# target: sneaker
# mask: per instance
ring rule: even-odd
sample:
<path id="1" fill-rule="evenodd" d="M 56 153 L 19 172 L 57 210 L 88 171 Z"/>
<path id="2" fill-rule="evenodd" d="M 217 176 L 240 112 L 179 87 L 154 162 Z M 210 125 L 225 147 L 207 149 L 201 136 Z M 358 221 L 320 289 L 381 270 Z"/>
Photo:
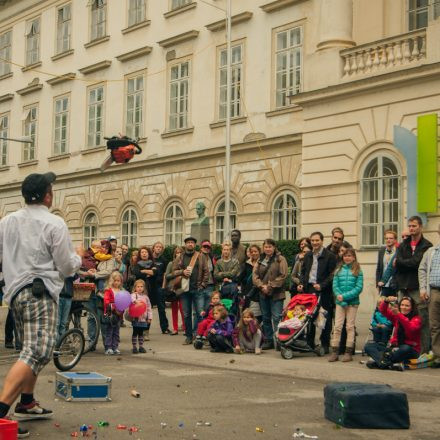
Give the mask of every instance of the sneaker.
<path id="1" fill-rule="evenodd" d="M 118 349 L 114 349 L 113 352 L 114 355 L 120 355 L 121 353 L 122 352 Z"/>
<path id="2" fill-rule="evenodd" d="M 21 420 L 45 419 L 53 417 L 53 411 L 42 408 L 38 402 L 34 400 L 29 404 L 25 405 L 20 403 L 20 402 L 16 405 L 14 413 L 14 417 Z"/>
<path id="3" fill-rule="evenodd" d="M 182 345 L 192 345 L 193 341 L 192 342 L 192 338 L 185 338 L 185 339 Z"/>
<path id="4" fill-rule="evenodd" d="M 10 349 L 14 349 L 15 347 L 12 341 L 8 342 L 10 341 L 6 342 L 5 343 L 5 348 Z"/>
<path id="5" fill-rule="evenodd" d="M 379 367 L 375 361 L 374 360 L 370 360 L 366 362 L 366 364 L 367 368 L 372 369 L 378 369 Z"/>
<path id="6" fill-rule="evenodd" d="M 140 350 L 138 351 L 137 347 L 133 347 L 132 352 L 133 354 L 137 354 Z"/>
<path id="7" fill-rule="evenodd" d="M 391 368 L 391 369 L 395 371 L 399 371 L 403 372 L 405 370 L 404 365 L 403 363 L 394 363 Z"/>
<path id="8" fill-rule="evenodd" d="M 145 348 L 141 346 L 140 348 L 139 346 L 139 353 L 146 353 L 146 349 Z"/>
<path id="9" fill-rule="evenodd" d="M 29 432 L 26 428 L 21 428 L 23 427 L 18 426 L 18 438 L 25 438 L 29 437 L 30 433 Z"/>
<path id="10" fill-rule="evenodd" d="M 105 350 L 105 355 L 113 355 L 114 353 L 112 349 L 109 349 Z"/>

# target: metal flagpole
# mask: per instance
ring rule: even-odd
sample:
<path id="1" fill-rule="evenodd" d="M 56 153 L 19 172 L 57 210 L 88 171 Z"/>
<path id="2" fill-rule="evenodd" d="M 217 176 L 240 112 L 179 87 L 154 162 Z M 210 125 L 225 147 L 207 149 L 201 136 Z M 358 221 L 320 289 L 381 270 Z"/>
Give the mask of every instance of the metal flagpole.
<path id="1" fill-rule="evenodd" d="M 231 30 L 231 0 L 227 0 L 226 20 L 227 38 L 227 93 L 226 102 L 227 106 L 226 113 L 226 132 L 225 155 L 225 200 L 224 223 L 224 238 L 229 240 L 230 236 L 230 192 L 231 166 L 230 162 L 231 148 L 231 76 Z"/>

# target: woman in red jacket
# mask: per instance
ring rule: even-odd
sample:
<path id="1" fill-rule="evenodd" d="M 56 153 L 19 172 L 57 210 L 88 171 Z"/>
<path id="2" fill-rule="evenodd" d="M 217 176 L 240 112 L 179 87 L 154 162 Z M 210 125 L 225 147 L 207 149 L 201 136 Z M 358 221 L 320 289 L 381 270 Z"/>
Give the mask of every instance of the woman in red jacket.
<path id="1" fill-rule="evenodd" d="M 379 304 L 379 310 L 387 319 L 393 323 L 394 330 L 388 348 L 382 343 L 373 342 L 366 344 L 365 349 L 366 353 L 374 359 L 367 362 L 367 367 L 371 368 L 392 369 L 403 371 L 404 367 L 403 362 L 411 359 L 418 358 L 420 353 L 420 346 L 422 321 L 418 313 L 416 304 L 412 298 L 408 297 L 403 297 L 397 306 L 397 297 L 387 297 Z"/>

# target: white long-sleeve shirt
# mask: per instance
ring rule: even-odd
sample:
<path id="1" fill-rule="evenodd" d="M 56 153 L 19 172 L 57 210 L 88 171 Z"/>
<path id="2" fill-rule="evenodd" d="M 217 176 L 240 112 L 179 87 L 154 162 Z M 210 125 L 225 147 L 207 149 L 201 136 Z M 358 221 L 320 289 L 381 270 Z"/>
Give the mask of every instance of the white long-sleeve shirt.
<path id="1" fill-rule="evenodd" d="M 4 280 L 5 280 L 4 299 L 7 303 L 11 302 L 17 292 L 25 286 L 32 283 L 35 278 L 41 278 L 49 292 L 56 302 L 64 283 L 64 277 L 73 275 L 81 266 L 81 258 L 76 254 L 66 225 L 63 219 L 49 212 L 47 206 L 39 205 L 27 205 L 23 208 L 3 218 L 0 222 L 0 257 L 2 261 Z"/>

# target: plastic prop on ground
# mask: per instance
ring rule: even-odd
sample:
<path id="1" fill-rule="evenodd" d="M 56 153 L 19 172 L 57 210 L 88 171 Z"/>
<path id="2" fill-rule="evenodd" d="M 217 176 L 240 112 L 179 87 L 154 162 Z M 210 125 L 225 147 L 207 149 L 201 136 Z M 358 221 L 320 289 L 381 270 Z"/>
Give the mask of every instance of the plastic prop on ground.
<path id="1" fill-rule="evenodd" d="M 292 436 L 292 438 L 298 438 L 313 439 L 317 440 L 318 438 L 318 436 L 312 435 L 308 435 L 304 433 L 301 429 L 302 428 L 297 428 L 295 433 Z"/>
<path id="2" fill-rule="evenodd" d="M 129 307 L 129 315 L 134 318 L 138 318 L 145 313 L 147 309 L 147 305 L 144 302 L 138 301 L 134 303 L 132 303 Z"/>
<path id="3" fill-rule="evenodd" d="M 134 390 L 131 391 L 131 396 L 136 398 L 140 398 L 140 393 L 138 391 Z"/>
<path id="4" fill-rule="evenodd" d="M 130 293 L 126 291 L 118 292 L 115 296 L 115 305 L 116 309 L 120 312 L 122 312 L 128 308 L 132 302 Z"/>

